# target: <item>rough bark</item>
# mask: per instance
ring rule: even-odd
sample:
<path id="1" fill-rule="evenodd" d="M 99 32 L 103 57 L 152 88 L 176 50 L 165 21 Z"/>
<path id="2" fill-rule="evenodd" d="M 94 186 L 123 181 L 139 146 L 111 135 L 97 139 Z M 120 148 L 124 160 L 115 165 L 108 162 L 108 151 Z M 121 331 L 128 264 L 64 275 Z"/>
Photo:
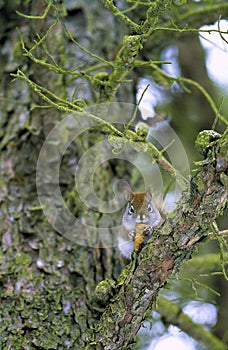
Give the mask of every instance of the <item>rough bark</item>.
<path id="1" fill-rule="evenodd" d="M 116 290 L 117 294 L 113 297 L 110 303 L 106 308 L 97 327 L 97 331 L 95 348 L 115 349 L 128 348 L 133 341 L 146 315 L 146 312 L 151 309 L 152 305 L 155 301 L 159 291 L 165 284 L 170 276 L 178 272 L 181 264 L 185 260 L 190 259 L 195 247 L 199 241 L 203 239 L 209 230 L 211 230 L 212 224 L 217 217 L 222 214 L 226 204 L 227 196 L 227 189 L 224 180 L 227 176 L 228 165 L 227 150 L 228 145 L 227 134 L 215 141 L 213 138 L 207 148 L 207 156 L 197 173 L 191 180 L 190 193 L 186 193 L 180 201 L 177 208 L 167 220 L 161 228 L 154 232 L 153 237 L 144 248 L 139 256 L 135 256 L 133 261 L 122 273 L 117 282 Z M 225 349 L 226 345 L 216 339 L 216 349 Z M 206 134 L 206 133 L 198 138 L 199 145 Z M 209 348 L 213 349 L 215 345 L 212 341 Z"/>
<path id="2" fill-rule="evenodd" d="M 106 60 L 117 64 L 114 70 L 111 64 L 101 63 L 73 44 L 60 22 L 54 28 L 53 35 L 37 47 L 36 58 L 65 68 L 65 72 L 49 70 L 47 66 L 34 62 L 26 51 L 42 38 L 56 19 L 56 10 L 52 7 L 46 17 L 42 16 L 47 8 L 46 2 L 34 2 L 1 2 L 1 98 L 0 140 L 1 156 L 0 199 L 0 228 L 1 232 L 0 265 L 1 302 L 0 311 L 1 324 L 0 333 L 0 348 L 5 349 L 82 349 L 87 348 L 129 348 L 148 310 L 152 305 L 160 288 L 164 286 L 168 277 L 178 270 L 182 261 L 189 258 L 198 240 L 204 237 L 211 223 L 219 214 L 224 206 L 225 182 L 227 167 L 225 152 L 227 146 L 225 135 L 211 144 L 205 142 L 203 149 L 207 149 L 207 156 L 197 175 L 192 178 L 190 199 L 187 193 L 179 205 L 180 210 L 175 212 L 147 246 L 120 275 L 120 263 L 115 249 L 100 249 L 99 244 L 93 249 L 74 244 L 55 232 L 44 216 L 37 197 L 35 180 L 37 159 L 43 141 L 55 124 L 64 117 L 63 113 L 65 105 L 70 108 L 74 102 L 75 110 L 95 101 L 102 101 L 116 97 L 131 103 L 134 99 L 134 85 L 124 84 L 124 80 L 130 75 L 143 42 L 136 31 L 140 28 L 128 21 L 129 27 L 119 16 L 115 17 L 107 10 L 100 11 L 100 1 L 78 2 L 73 9 L 57 3 L 59 10 L 80 38 L 80 43 Z M 79 216 L 88 213 L 80 205 L 79 199 L 72 186 L 76 161 L 81 155 L 84 138 L 73 144 L 63 161 L 61 183 L 63 195 L 72 211 Z M 171 1 L 157 1 L 153 13 L 149 13 L 143 29 L 144 34 L 152 25 L 151 38 L 147 45 L 152 45 L 157 60 L 166 40 L 161 40 L 162 32 L 157 32 L 153 18 L 165 25 L 168 21 L 164 13 L 172 7 Z M 35 83 L 55 93 L 65 104 L 48 105 L 39 92 L 20 79 L 12 81 L 12 74 L 16 75 L 18 68 Z M 113 167 L 106 165 L 100 173 L 97 182 L 110 193 L 109 185 L 112 175 L 120 174 L 130 178 L 130 170 L 126 174 L 118 163 Z M 227 13 L 227 3 L 214 6 L 210 5 L 199 20 L 200 25 L 208 22 L 208 12 L 212 22 L 216 20 L 218 7 Z M 181 25 L 187 16 L 194 22 L 202 12 L 195 6 L 195 12 L 190 9 L 184 16 L 174 12 L 175 20 Z M 66 72 L 86 62 L 90 65 L 81 69 L 78 79 Z M 93 144 L 104 131 L 100 133 L 91 131 L 86 146 Z M 34 19 L 16 15 L 15 10 L 28 14 L 34 14 L 42 17 Z M 82 84 L 83 75 L 89 75 L 91 71 L 98 74 Z M 16 26 L 22 34 L 25 46 L 23 51 Z M 100 218 L 99 214 L 93 212 L 91 219 L 95 224 Z M 132 17 L 132 21 L 138 21 L 137 10 Z M 122 43 L 123 34 L 131 34 Z M 103 305 L 98 297 L 101 292 Z M 105 0 L 106 5 L 113 3 Z M 131 142 L 137 142 L 137 136 Z M 32 108 L 36 106 L 49 108 Z M 132 77 L 137 80 L 138 74 Z M 73 100 L 69 106 L 69 98 Z"/>

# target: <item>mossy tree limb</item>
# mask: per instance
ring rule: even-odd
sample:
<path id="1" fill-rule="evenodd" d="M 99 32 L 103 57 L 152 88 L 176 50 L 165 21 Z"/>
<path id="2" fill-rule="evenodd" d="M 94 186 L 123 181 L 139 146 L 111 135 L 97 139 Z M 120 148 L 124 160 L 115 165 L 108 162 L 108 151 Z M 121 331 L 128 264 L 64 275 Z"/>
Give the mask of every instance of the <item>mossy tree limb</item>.
<path id="1" fill-rule="evenodd" d="M 225 344 L 201 325 L 194 322 L 189 316 L 182 312 L 182 310 L 176 305 L 163 297 L 159 296 L 157 299 L 156 307 L 155 308 L 158 313 L 163 317 L 167 323 L 177 326 L 183 331 L 184 331 L 193 338 L 198 340 L 209 350 L 215 350 L 213 349 L 221 350 L 225 350 Z"/>
<path id="2" fill-rule="evenodd" d="M 111 299 L 110 303 L 106 308 L 93 334 L 97 350 L 104 348 L 108 350 L 127 348 L 134 342 L 134 339 L 146 315 L 147 311 L 151 309 L 152 305 L 155 301 L 159 291 L 165 284 L 168 278 L 176 273 L 179 269 L 182 262 L 190 258 L 198 241 L 202 239 L 211 228 L 211 223 L 222 213 L 227 201 L 227 189 L 223 179 L 227 175 L 228 163 L 226 151 L 228 143 L 225 133 L 222 138 L 208 145 L 208 154 L 204 163 L 198 171 L 196 175 L 191 179 L 191 189 L 189 194 L 184 195 L 178 204 L 177 208 L 170 218 L 168 218 L 162 227 L 154 232 L 153 237 L 143 249 L 139 256 L 134 256 L 133 260 L 129 266 L 123 271 L 117 283 L 116 291 L 116 295 Z M 218 340 L 218 349 L 226 349 L 226 345 Z M 222 169 L 220 164 L 223 164 Z"/>

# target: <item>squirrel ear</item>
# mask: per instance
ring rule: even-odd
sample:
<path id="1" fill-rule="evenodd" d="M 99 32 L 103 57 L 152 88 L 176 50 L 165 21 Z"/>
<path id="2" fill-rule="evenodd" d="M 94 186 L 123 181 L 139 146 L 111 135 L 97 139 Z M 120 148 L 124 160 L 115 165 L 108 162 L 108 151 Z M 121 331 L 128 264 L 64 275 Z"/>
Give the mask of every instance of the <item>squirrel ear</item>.
<path id="1" fill-rule="evenodd" d="M 154 193 L 154 192 L 151 186 L 148 186 L 146 189 L 145 193 L 147 194 L 145 195 L 151 199 L 153 197 Z"/>

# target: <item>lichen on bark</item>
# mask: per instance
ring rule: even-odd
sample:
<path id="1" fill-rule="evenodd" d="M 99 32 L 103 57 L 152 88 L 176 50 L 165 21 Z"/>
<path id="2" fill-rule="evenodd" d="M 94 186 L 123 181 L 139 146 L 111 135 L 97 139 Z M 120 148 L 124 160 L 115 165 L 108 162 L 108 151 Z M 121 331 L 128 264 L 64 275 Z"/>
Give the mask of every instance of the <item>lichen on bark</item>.
<path id="1" fill-rule="evenodd" d="M 1 82 L 1 127 L 0 136 L 1 158 L 0 196 L 1 204 L 0 221 L 1 233 L 0 264 L 1 300 L 0 313 L 1 317 L 0 344 L 1 349 L 45 349 L 124 348 L 129 349 L 146 315 L 169 276 L 177 272 L 183 261 L 189 259 L 198 241 L 204 238 L 212 222 L 222 211 L 225 205 L 227 181 L 227 133 L 220 135 L 210 132 L 204 132 L 196 145 L 206 158 L 199 164 L 198 172 L 191 178 L 191 191 L 182 198 L 177 209 L 147 245 L 122 272 L 117 251 L 113 248 L 101 249 L 98 241 L 94 249 L 74 244 L 58 234 L 48 223 L 37 198 L 35 178 L 37 160 L 43 141 L 53 127 L 69 113 L 78 111 L 101 122 L 99 115 L 86 114 L 86 108 L 91 103 L 118 99 L 134 101 L 134 87 L 129 83 L 136 78 L 131 74 L 133 69 L 147 69 L 168 85 L 175 81 L 199 88 L 221 122 L 228 123 L 200 85 L 184 78 L 176 79 L 163 72 L 160 67 L 163 61 L 159 60 L 158 46 L 164 47 L 163 33 L 171 38 L 173 31 L 167 25 L 166 11 L 171 11 L 177 24 L 182 26 L 185 18 L 190 18 L 191 24 L 200 13 L 206 24 L 209 12 L 211 20 L 215 20 L 219 6 L 207 5 L 204 13 L 196 4 L 186 7 L 183 14 L 169 1 L 156 1 L 150 9 L 143 7 L 141 20 L 133 11 L 132 19 L 118 10 L 113 1 L 103 1 L 111 12 L 101 9 L 98 1 L 83 1 L 58 3 L 30 1 L 22 3 L 4 2 L 1 31 L 3 40 L 1 63 L 3 78 Z M 145 140 L 146 132 L 136 132 L 127 128 L 123 131 L 105 120 L 103 125 L 94 129 L 74 142 L 63 161 L 60 184 L 64 199 L 74 214 L 80 216 L 85 212 L 72 185 L 74 178 L 74 167 L 82 152 L 105 134 L 117 148 L 129 142 L 134 149 L 149 152 L 160 165 L 172 175 L 177 174 L 160 152 Z M 117 162 L 114 167 L 105 164 L 98 174 L 96 184 L 104 197 L 113 194 L 110 186 L 112 175 L 120 174 L 130 178 L 130 172 Z M 142 52 L 145 47 L 146 40 L 154 43 L 155 60 L 144 62 Z M 89 212 L 90 219 L 95 225 L 101 219 L 99 213 Z M 15 17 L 16 8 L 22 14 L 32 14 Z M 175 28 L 175 33 L 182 36 L 182 29 Z M 227 4 L 221 4 L 222 10 L 227 11 Z M 61 24 L 66 18 L 66 28 Z M 20 35 L 14 28 L 19 27 Z M 137 174 L 135 184 L 140 179 Z M 109 225 L 115 224 L 115 218 Z M 53 191 L 50 184 L 48 191 Z M 182 185 L 186 182 L 180 178 Z"/>

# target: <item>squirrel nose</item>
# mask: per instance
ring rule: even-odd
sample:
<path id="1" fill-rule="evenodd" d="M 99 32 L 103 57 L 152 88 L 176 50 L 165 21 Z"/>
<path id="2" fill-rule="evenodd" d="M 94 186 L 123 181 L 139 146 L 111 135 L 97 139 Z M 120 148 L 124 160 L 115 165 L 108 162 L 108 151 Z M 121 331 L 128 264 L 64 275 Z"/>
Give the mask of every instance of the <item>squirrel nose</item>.
<path id="1" fill-rule="evenodd" d="M 141 213 L 139 214 L 138 214 L 137 218 L 140 222 L 141 221 L 145 220 L 146 216 L 145 214 Z"/>

